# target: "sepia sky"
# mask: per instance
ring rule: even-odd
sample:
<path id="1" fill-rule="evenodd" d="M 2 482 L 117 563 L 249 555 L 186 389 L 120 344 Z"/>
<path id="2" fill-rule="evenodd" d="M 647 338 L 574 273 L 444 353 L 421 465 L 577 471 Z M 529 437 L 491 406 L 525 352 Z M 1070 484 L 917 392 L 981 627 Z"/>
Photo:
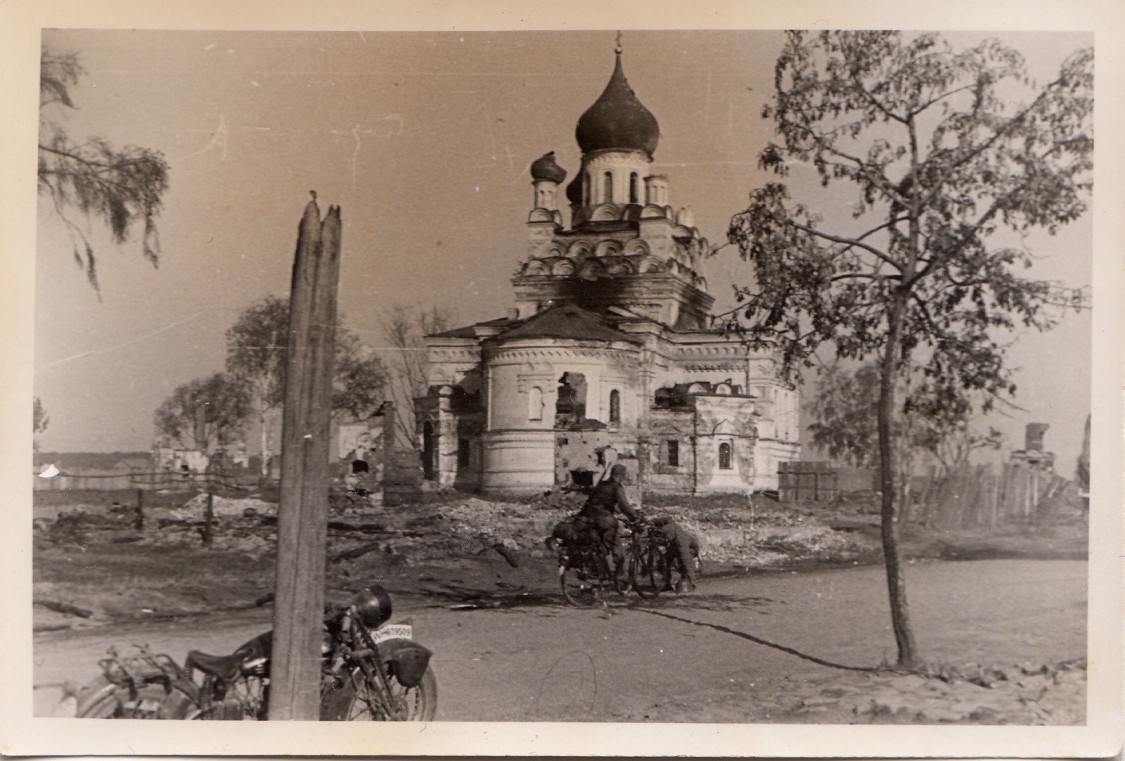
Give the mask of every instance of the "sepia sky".
<path id="1" fill-rule="evenodd" d="M 578 116 L 597 98 L 612 72 L 614 32 L 398 33 L 187 32 L 56 30 L 43 32 L 45 45 L 78 53 L 87 72 L 71 93 L 79 109 L 60 115 L 73 138 L 100 134 L 116 145 L 133 144 L 161 150 L 169 161 L 171 184 L 159 224 L 163 253 L 157 270 L 145 263 L 136 242 L 115 247 L 96 223 L 88 231 L 98 253 L 101 302 L 74 261 L 65 228 L 48 204 L 39 204 L 34 384 L 51 417 L 39 448 L 49 451 L 149 449 L 153 439 L 152 412 L 177 385 L 222 369 L 225 331 L 241 311 L 268 294 L 287 295 L 297 224 L 310 190 L 317 190 L 322 209 L 340 204 L 344 223 L 340 302 L 344 320 L 369 347 L 382 345 L 381 315 L 395 303 L 445 307 L 462 323 L 502 316 L 513 301 L 509 279 L 526 253 L 524 222 L 532 204 L 528 164 L 550 149 L 572 178 L 580 159 L 573 132 Z M 669 175 L 672 206 L 691 205 L 696 223 L 712 242 L 720 242 L 749 190 L 766 179 L 756 168 L 756 154 L 772 135 L 759 114 L 772 89 L 773 63 L 782 40 L 777 32 L 625 32 L 623 64 L 632 88 L 661 124 L 655 170 Z M 1023 425 L 1033 420 L 1051 424 L 1046 440 L 1065 476 L 1072 472 L 1090 402 L 1090 316 L 1070 314 L 1052 334 L 1021 336 L 1011 352 L 1022 410 L 992 421 L 1006 433 L 1005 449 L 1023 447 Z M 1088 216 L 1055 236 L 1035 235 L 1025 242 L 1039 258 L 1030 274 L 1080 287 L 1091 283 L 1092 227 Z M 1066 55 L 1091 41 L 1085 34 L 1004 34 L 1027 57 L 1032 76 L 1045 81 Z M 707 264 L 717 310 L 732 303 L 730 282 L 747 282 L 748 270 L 729 246 Z M 808 172 L 796 171 L 791 180 L 820 195 Z M 949 37 L 958 46 L 986 35 L 961 33 Z"/>

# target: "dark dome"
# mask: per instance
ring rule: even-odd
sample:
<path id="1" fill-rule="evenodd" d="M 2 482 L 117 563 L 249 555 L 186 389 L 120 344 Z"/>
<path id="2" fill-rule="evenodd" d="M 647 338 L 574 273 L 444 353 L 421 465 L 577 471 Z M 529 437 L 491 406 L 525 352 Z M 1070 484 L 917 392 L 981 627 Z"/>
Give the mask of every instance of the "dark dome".
<path id="1" fill-rule="evenodd" d="M 556 183 L 560 183 L 566 178 L 567 172 L 555 162 L 555 153 L 552 151 L 545 154 L 531 164 L 530 169 L 531 176 L 535 180 L 548 180 Z"/>
<path id="2" fill-rule="evenodd" d="M 613 74 L 604 91 L 594 104 L 580 117 L 576 129 L 576 139 L 583 153 L 606 149 L 643 151 L 651 157 L 659 141 L 659 126 L 651 112 L 640 103 L 625 77 L 622 67 L 620 54 L 618 54 Z"/>
<path id="3" fill-rule="evenodd" d="M 582 201 L 582 191 L 581 174 L 576 174 L 573 180 L 568 185 L 566 189 L 566 195 L 569 201 L 573 204 L 580 204 Z"/>

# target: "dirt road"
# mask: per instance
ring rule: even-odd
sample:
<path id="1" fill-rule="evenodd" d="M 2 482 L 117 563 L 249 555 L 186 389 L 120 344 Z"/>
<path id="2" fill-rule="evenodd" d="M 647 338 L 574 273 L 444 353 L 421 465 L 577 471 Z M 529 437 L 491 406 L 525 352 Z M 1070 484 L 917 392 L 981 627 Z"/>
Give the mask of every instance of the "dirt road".
<path id="1" fill-rule="evenodd" d="M 539 721 L 844 722 L 866 721 L 1072 723 L 1084 721 L 1084 671 L 1040 666 L 1085 658 L 1087 563 L 1079 561 L 994 560 L 965 562 L 919 561 L 906 567 L 911 610 L 920 648 L 929 662 L 956 668 L 957 678 L 929 679 L 862 670 L 892 662 L 896 656 L 881 567 L 705 578 L 694 594 L 643 603 L 635 597 L 594 610 L 562 606 L 557 596 L 495 594 L 485 603 L 500 606 L 450 611 L 447 601 L 396 593 L 396 619 L 414 618 L 416 639 L 432 649 L 440 688 L 439 720 Z M 81 632 L 46 632 L 35 636 L 35 714 L 52 715 L 65 679 L 84 681 L 96 675 L 96 660 L 111 643 L 146 642 L 180 660 L 190 647 L 223 654 L 271 624 L 268 609 L 234 615 L 203 617 L 123 629 L 117 626 Z M 961 678 L 984 673 L 986 681 Z M 711 623 L 746 636 L 707 627 Z"/>

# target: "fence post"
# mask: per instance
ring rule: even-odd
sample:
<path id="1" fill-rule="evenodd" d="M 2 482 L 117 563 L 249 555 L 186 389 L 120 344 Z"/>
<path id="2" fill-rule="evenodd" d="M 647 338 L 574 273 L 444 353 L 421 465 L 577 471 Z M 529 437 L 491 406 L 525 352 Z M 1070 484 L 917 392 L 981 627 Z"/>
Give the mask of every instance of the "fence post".
<path id="1" fill-rule="evenodd" d="M 144 529 L 144 488 L 136 488 L 136 503 L 134 521 L 134 529 L 139 531 Z"/>
<path id="2" fill-rule="evenodd" d="M 208 481 L 208 490 L 206 494 L 206 501 L 204 507 L 204 522 L 201 533 L 202 542 L 204 546 L 209 547 L 212 545 L 213 537 L 213 523 L 214 519 L 213 500 L 213 493 L 211 484 Z"/>
<path id="3" fill-rule="evenodd" d="M 330 421 L 331 377 L 334 349 L 341 224 L 339 207 L 331 206 L 322 223 L 314 194 L 300 224 L 291 288 L 288 365 L 283 414 L 281 484 L 278 518 L 278 541 L 269 720 L 318 720 L 319 701 L 327 523 L 327 489 Z"/>

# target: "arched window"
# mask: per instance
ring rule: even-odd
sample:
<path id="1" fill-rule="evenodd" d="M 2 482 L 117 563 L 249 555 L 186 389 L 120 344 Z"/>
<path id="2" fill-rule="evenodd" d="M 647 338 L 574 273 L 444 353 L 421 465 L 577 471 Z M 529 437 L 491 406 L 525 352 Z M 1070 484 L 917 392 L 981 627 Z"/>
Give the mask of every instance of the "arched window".
<path id="1" fill-rule="evenodd" d="M 629 180 L 629 203 L 634 204 L 638 203 L 639 179 L 637 172 L 631 172 Z"/>
<path id="2" fill-rule="evenodd" d="M 582 184 L 583 196 L 583 205 L 589 206 L 591 202 L 592 175 L 587 174 Z"/>
<path id="3" fill-rule="evenodd" d="M 528 409 L 528 416 L 529 420 L 542 420 L 543 416 L 543 393 L 540 387 L 532 387 L 529 392 Z"/>
<path id="4" fill-rule="evenodd" d="M 609 421 L 612 423 L 616 423 L 620 422 L 620 393 L 616 388 L 610 391 L 609 400 Z"/>
<path id="5" fill-rule="evenodd" d="M 726 470 L 732 469 L 732 445 L 728 442 L 722 442 L 719 446 L 719 469 Z"/>
<path id="6" fill-rule="evenodd" d="M 606 171 L 604 174 L 604 202 L 609 203 L 613 203 L 613 175 L 611 171 Z"/>

